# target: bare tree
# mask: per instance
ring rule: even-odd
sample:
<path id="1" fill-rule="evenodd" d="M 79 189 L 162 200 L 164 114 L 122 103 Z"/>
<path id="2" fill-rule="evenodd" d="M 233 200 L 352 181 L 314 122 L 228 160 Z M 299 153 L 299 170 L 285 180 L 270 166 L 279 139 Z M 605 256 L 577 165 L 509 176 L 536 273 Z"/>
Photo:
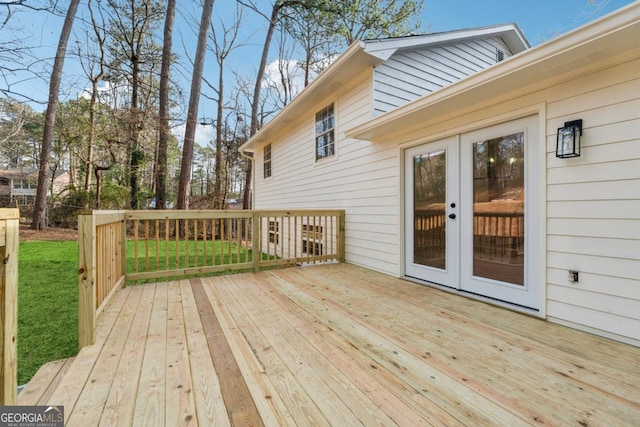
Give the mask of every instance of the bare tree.
<path id="1" fill-rule="evenodd" d="M 90 189 L 93 172 L 94 154 L 96 128 L 95 124 L 96 120 L 96 105 L 98 101 L 98 86 L 105 74 L 106 63 L 105 54 L 105 44 L 106 36 L 104 26 L 104 21 L 100 4 L 98 2 L 98 10 L 100 17 L 100 23 L 97 19 L 93 9 L 92 0 L 88 0 L 87 6 L 89 11 L 94 40 L 97 52 L 93 52 L 87 64 L 81 60 L 81 64 L 85 74 L 91 83 L 91 90 L 89 110 L 89 124 L 87 144 L 87 152 L 85 161 L 86 167 L 86 172 L 84 184 L 84 191 L 86 192 Z M 79 58 L 83 57 L 79 49 Z"/>
<path id="2" fill-rule="evenodd" d="M 222 29 L 222 36 L 221 40 L 212 24 L 211 31 L 216 59 L 219 67 L 219 72 L 217 86 L 208 83 L 206 79 L 208 86 L 212 88 L 216 94 L 216 101 L 217 113 L 215 123 L 216 132 L 215 163 L 215 172 L 213 198 L 213 205 L 214 209 L 224 209 L 225 192 L 223 192 L 223 183 L 225 182 L 222 175 L 224 162 L 223 156 L 224 152 L 223 145 L 225 137 L 224 131 L 225 127 L 223 117 L 225 105 L 224 86 L 225 80 L 224 76 L 225 62 L 232 51 L 239 46 L 236 42 L 241 25 L 242 17 L 242 9 L 237 9 L 236 14 L 236 18 L 232 26 L 227 27 L 224 22 L 220 22 Z"/>
<path id="3" fill-rule="evenodd" d="M 199 30 L 198 39 L 194 63 L 192 80 L 183 147 L 183 152 L 178 190 L 177 209 L 188 209 L 189 201 L 189 194 L 194 146 L 195 132 L 197 124 L 198 109 L 206 49 L 208 35 L 214 0 L 205 0 L 203 7 L 201 20 Z"/>
<path id="4" fill-rule="evenodd" d="M 2 167 L 17 168 L 37 164 L 36 141 L 41 139 L 43 126 L 43 114 L 35 112 L 27 105 L 10 98 L 4 98 L 0 100 L 0 157 L 2 160 Z"/>
<path id="5" fill-rule="evenodd" d="M 168 144 L 170 130 L 169 125 L 169 105 L 170 71 L 172 48 L 172 42 L 176 3 L 176 0 L 168 0 L 163 37 L 163 49 L 160 79 L 159 102 L 159 138 L 155 176 L 156 188 L 156 209 L 165 209 L 167 196 L 166 191 L 167 158 Z"/>
<path id="6" fill-rule="evenodd" d="M 110 31 L 113 42 L 111 47 L 112 53 L 112 72 L 125 81 L 130 94 L 129 111 L 126 123 L 129 133 L 128 142 L 130 205 L 131 209 L 137 209 L 139 201 L 140 181 L 140 168 L 144 163 L 145 153 L 141 146 L 141 138 L 147 124 L 149 100 L 153 89 L 152 83 L 153 68 L 159 58 L 157 46 L 153 44 L 152 36 L 156 25 L 165 9 L 158 2 L 150 0 L 107 0 L 113 11 Z M 144 77 L 145 72 L 150 74 L 145 83 Z M 126 66 L 126 70 L 116 68 Z"/>
<path id="7" fill-rule="evenodd" d="M 252 2 L 246 3 L 241 0 L 237 0 L 242 4 L 252 9 L 260 14 L 268 20 L 268 26 L 260 61 L 256 77 L 251 105 L 251 118 L 249 132 L 249 137 L 255 135 L 259 129 L 260 121 L 260 117 L 259 110 L 261 102 L 261 92 L 271 44 L 276 27 L 283 11 L 290 9 L 302 8 L 306 9 L 315 7 L 317 2 L 306 0 L 276 0 L 269 16 L 262 14 L 257 6 Z M 251 202 L 252 162 L 249 162 L 246 170 L 243 200 L 243 209 L 249 209 Z"/>
<path id="8" fill-rule="evenodd" d="M 54 129 L 56 112 L 59 101 L 58 97 L 63 66 L 66 53 L 67 45 L 79 3 L 79 0 L 71 0 L 63 26 L 60 37 L 51 76 L 48 105 L 46 111 L 42 145 L 41 149 L 37 191 L 35 203 L 33 220 L 31 226 L 32 229 L 41 230 L 46 227 L 45 218 L 45 213 L 47 202 L 47 180 L 49 161 Z"/>

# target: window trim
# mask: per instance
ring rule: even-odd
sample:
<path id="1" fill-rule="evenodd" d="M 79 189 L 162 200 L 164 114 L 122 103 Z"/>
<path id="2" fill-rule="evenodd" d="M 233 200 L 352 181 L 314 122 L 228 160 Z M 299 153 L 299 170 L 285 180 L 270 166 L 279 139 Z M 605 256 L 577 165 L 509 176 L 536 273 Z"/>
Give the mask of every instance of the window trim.
<path id="1" fill-rule="evenodd" d="M 303 222 L 301 231 L 302 243 L 302 254 L 314 256 L 320 256 L 325 254 L 324 249 L 324 226 L 320 224 L 316 225 L 314 220 L 314 224 L 304 223 Z"/>
<path id="2" fill-rule="evenodd" d="M 315 113 L 314 128 L 314 144 L 315 162 L 319 162 L 328 159 L 336 157 L 337 153 L 336 147 L 337 143 L 337 131 L 336 108 L 336 102 L 333 101 Z M 331 154 L 321 155 L 320 156 L 318 143 L 320 138 L 327 135 L 332 135 L 332 140 L 330 144 L 324 144 L 323 147 L 331 147 Z M 330 109 L 331 111 L 331 117 L 327 113 L 326 119 L 331 118 L 332 127 L 325 129 L 320 133 L 318 133 L 318 126 L 324 119 L 322 118 L 322 114 Z"/>
<path id="3" fill-rule="evenodd" d="M 272 161 L 273 155 L 272 146 L 270 142 L 263 147 L 263 179 L 267 179 L 272 177 Z M 267 157 L 267 152 L 268 154 L 268 160 Z"/>
<path id="4" fill-rule="evenodd" d="M 269 220 L 268 227 L 269 243 L 271 243 L 275 245 L 279 244 L 280 222 L 275 219 L 273 220 Z"/>

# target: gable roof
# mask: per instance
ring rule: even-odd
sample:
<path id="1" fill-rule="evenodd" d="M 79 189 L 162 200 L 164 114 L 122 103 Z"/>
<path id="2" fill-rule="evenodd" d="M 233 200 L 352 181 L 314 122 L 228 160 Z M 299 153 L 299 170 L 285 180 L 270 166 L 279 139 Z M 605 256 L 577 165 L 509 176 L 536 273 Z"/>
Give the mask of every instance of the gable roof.
<path id="1" fill-rule="evenodd" d="M 640 53 L 640 0 L 631 4 L 559 37 L 451 84 L 437 91 L 413 101 L 346 131 L 346 137 L 375 141 L 390 138 L 393 134 L 410 132 L 418 127 L 440 120 L 448 115 L 459 114 L 461 109 L 470 107 L 503 93 L 505 94 L 521 89 L 530 91 L 543 89 L 559 82 L 573 79 L 591 70 L 599 64 L 628 54 L 637 57 Z"/>
<path id="2" fill-rule="evenodd" d="M 301 111 L 306 111 L 318 102 L 322 98 L 348 82 L 367 69 L 379 65 L 396 52 L 408 49 L 416 49 L 448 44 L 458 41 L 463 41 L 487 37 L 501 37 L 514 54 L 521 52 L 527 49 L 529 45 L 524 36 L 516 24 L 506 24 L 493 26 L 420 35 L 392 38 L 361 41 L 356 41 L 310 84 L 303 90 L 270 121 L 266 124 L 251 138 L 238 149 L 241 153 L 253 151 L 255 145 L 268 140 L 278 133 L 282 127 L 291 123 L 299 117 Z"/>
<path id="3" fill-rule="evenodd" d="M 511 51 L 514 55 L 528 49 L 530 45 L 519 28 L 515 23 L 468 29 L 392 38 L 368 40 L 363 41 L 365 51 L 369 54 L 384 61 L 388 59 L 394 54 L 399 51 L 414 49 L 418 49 L 457 42 L 461 42 L 488 37 L 502 38 Z"/>

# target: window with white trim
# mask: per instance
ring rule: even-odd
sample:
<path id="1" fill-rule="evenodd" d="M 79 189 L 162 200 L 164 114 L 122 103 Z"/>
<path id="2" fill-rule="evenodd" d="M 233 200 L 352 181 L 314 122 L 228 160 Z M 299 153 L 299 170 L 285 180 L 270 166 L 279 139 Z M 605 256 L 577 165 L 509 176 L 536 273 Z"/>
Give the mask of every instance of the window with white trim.
<path id="1" fill-rule="evenodd" d="M 316 156 L 316 161 L 335 155 L 335 128 L 334 105 L 333 103 L 316 113 L 316 129 L 315 134 Z"/>
<path id="2" fill-rule="evenodd" d="M 323 240 L 323 228 L 321 225 L 303 224 L 302 227 L 302 253 L 312 255 L 324 255 Z"/>
<path id="3" fill-rule="evenodd" d="M 264 178 L 268 178 L 271 177 L 272 173 L 271 162 L 271 142 L 264 147 L 263 152 L 263 162 Z"/>
<path id="4" fill-rule="evenodd" d="M 279 223 L 276 221 L 270 220 L 269 223 L 269 241 L 270 243 L 279 244 Z"/>

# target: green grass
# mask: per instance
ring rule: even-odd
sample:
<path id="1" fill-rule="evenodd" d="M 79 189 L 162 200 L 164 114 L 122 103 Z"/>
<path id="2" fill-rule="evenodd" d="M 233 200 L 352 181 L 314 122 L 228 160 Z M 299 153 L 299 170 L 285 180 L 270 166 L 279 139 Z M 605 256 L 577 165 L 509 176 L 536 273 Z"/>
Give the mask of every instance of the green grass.
<path id="1" fill-rule="evenodd" d="M 28 241 L 20 243 L 18 299 L 18 384 L 26 384 L 42 365 L 50 361 L 76 356 L 78 349 L 78 290 L 77 286 L 78 254 L 78 245 L 76 241 Z M 224 248 L 224 257 L 220 242 L 208 242 L 206 266 L 210 264 L 215 249 L 215 264 L 252 261 L 252 252 L 241 249 L 239 261 L 237 244 L 231 244 L 231 252 L 227 243 Z M 184 268 L 186 263 L 184 242 L 179 243 L 181 256 L 177 265 L 176 260 L 176 241 L 169 241 L 169 268 Z M 198 254 L 198 266 L 204 265 L 204 245 L 200 241 L 196 249 L 191 241 L 189 247 L 189 267 L 196 265 L 195 254 Z M 127 251 L 127 272 L 134 272 L 134 242 L 128 242 Z M 149 244 L 149 271 L 156 271 L 155 241 Z M 165 269 L 165 241 L 160 241 L 159 249 L 160 261 L 160 269 Z M 145 255 L 145 245 L 138 243 L 138 257 Z M 143 259 L 139 264 L 139 271 L 146 271 Z"/>
<path id="2" fill-rule="evenodd" d="M 166 241 L 159 240 L 157 252 L 155 240 L 149 242 L 148 249 L 142 241 L 138 243 L 138 272 L 148 271 L 169 270 L 186 268 L 188 263 L 189 268 L 213 265 L 252 262 L 252 251 L 239 246 L 235 243 L 229 244 L 228 242 L 223 245 L 221 241 L 206 241 L 206 255 L 205 252 L 205 243 L 201 241 L 195 243 L 191 241 L 187 243 L 181 241 L 177 243 L 173 240 Z M 134 241 L 127 241 L 127 272 L 132 274 L 135 270 L 134 257 Z M 148 267 L 144 260 L 148 250 Z M 176 258 L 176 244 L 180 255 Z M 215 252 L 215 264 L 211 262 Z M 168 253 L 168 265 L 166 255 Z"/>
<path id="3" fill-rule="evenodd" d="M 18 332 L 17 336 L 18 358 L 18 385 L 27 383 L 43 363 L 75 356 L 78 349 L 78 290 L 77 286 L 78 248 L 76 241 L 30 241 L 20 243 L 19 257 L 18 314 Z"/>

